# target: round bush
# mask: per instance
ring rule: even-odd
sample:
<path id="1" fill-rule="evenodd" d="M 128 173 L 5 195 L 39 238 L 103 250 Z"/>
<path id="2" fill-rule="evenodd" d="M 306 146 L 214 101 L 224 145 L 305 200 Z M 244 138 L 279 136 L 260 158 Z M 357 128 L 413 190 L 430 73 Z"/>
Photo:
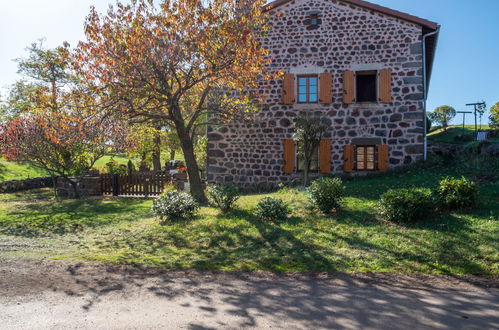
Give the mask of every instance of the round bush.
<path id="1" fill-rule="evenodd" d="M 321 178 L 312 182 L 308 189 L 309 194 L 309 198 L 315 207 L 316 207 L 322 212 L 326 214 L 330 213 L 334 210 L 336 210 L 340 208 L 345 192 L 345 188 L 340 178 Z"/>
<path id="2" fill-rule="evenodd" d="M 152 211 L 154 215 L 162 220 L 168 219 L 171 220 L 176 220 L 187 219 L 193 217 L 199 207 L 196 201 L 192 198 L 190 194 L 184 192 L 172 191 L 168 191 L 163 194 L 157 199 L 153 202 Z"/>
<path id="3" fill-rule="evenodd" d="M 207 190 L 210 201 L 213 205 L 219 208 L 224 213 L 229 211 L 233 209 L 236 202 L 240 198 L 239 190 L 236 186 L 230 185 L 222 185 L 218 184 L 216 185 L 210 186 Z"/>
<path id="4" fill-rule="evenodd" d="M 260 219 L 265 220 L 273 221 L 286 219 L 290 212 L 288 205 L 282 200 L 277 198 L 269 197 L 265 197 L 259 201 L 256 207 L 256 214 Z"/>
<path id="5" fill-rule="evenodd" d="M 412 188 L 410 189 L 401 189 L 389 190 L 382 195 L 378 203 L 378 210 L 380 215 L 387 220 L 397 222 L 405 222 L 423 220 L 435 210 L 434 198 L 430 189 L 418 188 Z"/>
<path id="6" fill-rule="evenodd" d="M 475 184 L 471 181 L 463 177 L 462 179 L 447 177 L 441 180 L 438 187 L 435 192 L 438 198 L 438 203 L 441 208 L 449 210 L 470 208 L 476 205 L 478 191 Z"/>

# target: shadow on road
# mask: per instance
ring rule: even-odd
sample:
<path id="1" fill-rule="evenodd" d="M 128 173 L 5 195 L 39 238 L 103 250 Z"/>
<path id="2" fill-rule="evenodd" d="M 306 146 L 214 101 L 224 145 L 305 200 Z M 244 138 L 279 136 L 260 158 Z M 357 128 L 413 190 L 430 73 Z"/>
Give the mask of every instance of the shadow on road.
<path id="1" fill-rule="evenodd" d="M 194 321 L 189 324 L 189 329 L 213 329 L 229 325 L 219 321 L 221 313 L 237 320 L 237 324 L 230 323 L 230 327 L 260 327 L 262 318 L 270 318 L 278 324 L 283 323 L 304 325 L 308 328 L 379 328 L 389 324 L 391 328 L 413 327 L 417 328 L 436 327 L 447 329 L 470 328 L 497 328 L 499 324 L 499 315 L 493 312 L 499 310 L 498 281 L 486 281 L 479 278 L 461 278 L 426 276 L 408 276 L 391 274 L 367 275 L 326 274 L 322 275 L 288 275 L 185 271 L 161 271 L 133 267 L 105 266 L 92 267 L 81 264 L 67 266 L 68 285 L 72 289 L 65 289 L 66 295 L 86 297 L 81 307 L 86 311 L 90 311 L 110 293 L 126 294 L 138 290 L 154 297 L 178 303 L 179 308 L 197 309 L 204 317 L 205 322 Z M 482 284 L 492 284 L 497 288 L 485 288 Z"/>

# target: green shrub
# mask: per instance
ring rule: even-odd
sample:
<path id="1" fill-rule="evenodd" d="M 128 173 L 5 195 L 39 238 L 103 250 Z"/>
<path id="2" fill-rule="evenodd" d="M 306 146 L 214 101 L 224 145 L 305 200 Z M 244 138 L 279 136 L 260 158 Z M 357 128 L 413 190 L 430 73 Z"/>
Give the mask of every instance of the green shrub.
<path id="1" fill-rule="evenodd" d="M 387 220 L 398 222 L 403 222 L 423 220 L 435 210 L 435 204 L 433 195 L 430 189 L 420 188 L 412 188 L 410 189 L 396 189 L 390 190 L 381 195 L 381 197 L 378 203 L 378 211 L 381 216 Z"/>
<path id="2" fill-rule="evenodd" d="M 460 179 L 456 178 L 446 177 L 441 180 L 438 187 L 435 192 L 438 198 L 439 205 L 441 208 L 449 210 L 470 208 L 476 206 L 477 194 L 477 189 L 474 183 L 464 177 Z"/>
<path id="3" fill-rule="evenodd" d="M 210 201 L 213 205 L 219 208 L 224 213 L 229 211 L 233 209 L 236 202 L 240 196 L 239 190 L 236 186 L 232 185 L 226 185 L 216 184 L 216 185 L 209 186 L 207 190 Z"/>
<path id="4" fill-rule="evenodd" d="M 184 192 L 172 191 L 168 191 L 163 193 L 160 197 L 153 202 L 152 211 L 154 215 L 162 220 L 168 219 L 171 220 L 177 220 L 186 219 L 190 218 L 194 216 L 199 207 L 196 201 L 192 198 L 190 194 Z"/>
<path id="5" fill-rule="evenodd" d="M 113 157 L 112 156 L 110 160 L 107 164 L 106 162 L 107 171 L 108 173 L 113 174 L 123 175 L 127 174 L 127 166 L 123 164 L 120 164 L 115 161 Z"/>
<path id="6" fill-rule="evenodd" d="M 269 197 L 265 197 L 259 201 L 256 207 L 256 214 L 260 219 L 265 220 L 273 221 L 286 219 L 290 212 L 288 205 L 282 200 L 277 198 Z"/>
<path id="7" fill-rule="evenodd" d="M 309 194 L 309 198 L 315 207 L 316 207 L 322 212 L 326 214 L 331 212 L 340 208 L 344 195 L 345 191 L 345 187 L 344 187 L 341 179 L 337 178 L 321 178 L 312 182 L 308 189 Z"/>

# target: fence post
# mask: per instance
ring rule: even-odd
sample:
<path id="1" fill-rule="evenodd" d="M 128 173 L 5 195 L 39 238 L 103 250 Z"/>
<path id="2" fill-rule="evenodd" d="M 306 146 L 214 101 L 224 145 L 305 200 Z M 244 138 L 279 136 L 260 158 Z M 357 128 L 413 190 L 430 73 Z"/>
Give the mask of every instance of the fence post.
<path id="1" fill-rule="evenodd" d="M 149 179 L 146 175 L 146 177 L 144 181 L 144 191 L 145 197 L 148 197 L 149 191 Z"/>
<path id="2" fill-rule="evenodd" d="M 115 196 L 119 196 L 120 191 L 119 186 L 119 175 L 117 174 L 113 174 L 112 179 L 112 195 Z"/>

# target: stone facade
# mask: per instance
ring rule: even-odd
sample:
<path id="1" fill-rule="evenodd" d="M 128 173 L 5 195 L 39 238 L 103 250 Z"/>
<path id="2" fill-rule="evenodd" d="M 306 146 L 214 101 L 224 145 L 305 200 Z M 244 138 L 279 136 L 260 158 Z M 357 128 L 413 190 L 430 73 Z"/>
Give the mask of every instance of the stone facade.
<path id="1" fill-rule="evenodd" d="M 283 105 L 283 82 L 279 78 L 261 84 L 267 86 L 269 94 L 255 120 L 250 124 L 235 123 L 208 127 L 208 157 L 207 178 L 209 182 L 235 183 L 239 185 L 258 184 L 274 184 L 291 181 L 301 174 L 283 174 L 283 140 L 292 138 L 294 132 L 293 121 L 299 112 L 306 111 L 329 118 L 329 130 L 327 138 L 332 140 L 331 168 L 333 173 L 343 172 L 343 146 L 351 143 L 353 138 L 375 138 L 389 146 L 389 167 L 397 167 L 423 158 L 424 135 L 423 106 L 423 58 L 422 47 L 423 27 L 415 23 L 338 0 L 294 0 L 271 10 L 272 29 L 262 41 L 269 50 L 271 58 L 270 71 L 282 71 L 293 74 L 318 74 L 328 72 L 333 74 L 333 102 L 329 104 L 303 104 Z M 343 72 L 388 69 L 392 72 L 392 102 L 388 104 L 375 103 L 343 104 Z M 311 14 L 318 14 L 319 26 L 310 25 Z"/>

